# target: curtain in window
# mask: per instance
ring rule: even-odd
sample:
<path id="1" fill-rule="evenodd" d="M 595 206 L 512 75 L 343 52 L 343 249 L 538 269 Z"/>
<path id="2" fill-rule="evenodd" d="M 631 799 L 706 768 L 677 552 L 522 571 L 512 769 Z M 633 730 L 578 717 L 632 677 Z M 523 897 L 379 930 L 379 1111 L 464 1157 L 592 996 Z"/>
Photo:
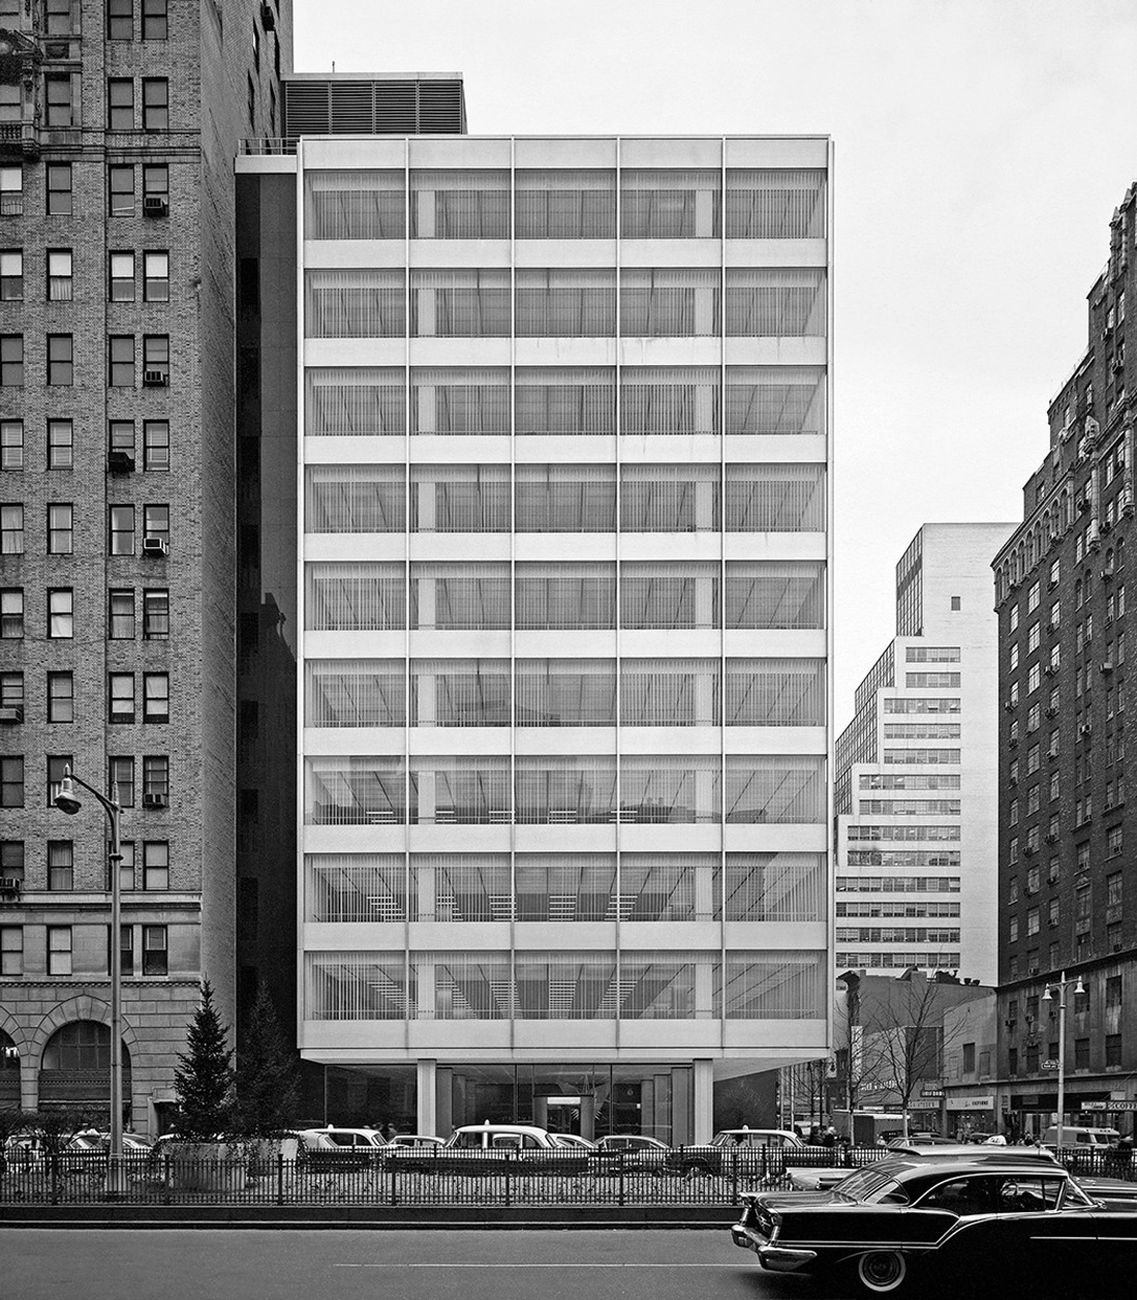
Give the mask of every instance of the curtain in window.
<path id="1" fill-rule="evenodd" d="M 616 281 L 614 268 L 530 269 L 520 268 L 516 271 L 516 332 L 518 337 L 613 337 L 615 333 Z"/>
<path id="2" fill-rule="evenodd" d="M 827 890 L 824 855 L 809 853 L 728 853 L 726 857 L 725 920 L 791 922 L 825 920 L 827 911 Z"/>
<path id="3" fill-rule="evenodd" d="M 519 659 L 516 663 L 516 726 L 614 726 L 616 688 L 615 661 L 608 659 Z"/>
<path id="4" fill-rule="evenodd" d="M 405 527 L 405 492 L 404 469 L 399 465 L 383 465 L 309 464 L 305 471 L 305 532 L 310 533 L 369 533 L 402 532 Z"/>
<path id="5" fill-rule="evenodd" d="M 507 1020 L 513 1018 L 514 994 L 509 952 L 440 953 L 412 952 L 411 965 L 420 985 L 434 984 L 433 1007 L 423 1000 L 419 1009 L 419 1017 L 443 1020 Z"/>
<path id="6" fill-rule="evenodd" d="M 717 170 L 640 169 L 626 168 L 621 171 L 621 232 L 624 238 L 717 238 L 720 232 L 721 172 Z"/>
<path id="7" fill-rule="evenodd" d="M 406 203 L 403 170 L 355 170 L 306 171 L 305 176 L 305 238 L 311 240 L 355 240 L 404 239 L 406 230 Z"/>
<path id="8" fill-rule="evenodd" d="M 719 755 L 649 755 L 622 755 L 620 763 L 620 820 L 625 822 L 650 823 L 686 823 L 718 821 L 720 817 L 721 760 Z"/>
<path id="9" fill-rule="evenodd" d="M 421 532 L 508 532 L 510 528 L 510 469 L 508 465 L 459 465 L 419 464 L 411 467 L 411 530 Z"/>
<path id="10" fill-rule="evenodd" d="M 305 761 L 305 823 L 310 825 L 397 824 L 405 820 L 405 771 L 401 756 L 311 756 Z"/>
<path id="11" fill-rule="evenodd" d="M 515 861 L 516 919 L 561 922 L 615 920 L 616 854 L 585 854 L 551 853 L 547 854 L 518 854 Z"/>
<path id="12" fill-rule="evenodd" d="M 621 530 L 625 532 L 664 532 L 717 531 L 720 525 L 720 466 L 716 463 L 669 465 L 646 463 L 622 465 L 621 470 Z"/>
<path id="13" fill-rule="evenodd" d="M 393 368 L 310 368 L 305 371 L 306 400 L 305 409 L 305 433 L 309 436 L 402 436 L 406 433 L 406 392 L 404 371 Z"/>
<path id="14" fill-rule="evenodd" d="M 305 625 L 308 630 L 372 631 L 399 630 L 405 627 L 406 599 L 404 566 L 400 563 L 346 562 L 323 562 L 305 564 Z"/>
<path id="15" fill-rule="evenodd" d="M 822 952 L 786 950 L 782 951 L 733 951 L 726 954 L 722 996 L 722 1015 L 727 1019 L 773 1019 L 796 1020 L 821 1019 L 825 1014 L 826 954 Z"/>
<path id="16" fill-rule="evenodd" d="M 306 893 L 306 918 L 311 921 L 341 923 L 366 922 L 399 922 L 414 918 L 413 911 L 409 917 L 407 907 L 406 865 L 404 854 L 305 854 Z"/>
<path id="17" fill-rule="evenodd" d="M 621 723 L 625 726 L 712 726 L 719 725 L 720 661 L 716 659 L 625 659 L 621 660 Z"/>
<path id="18" fill-rule="evenodd" d="M 509 821 L 510 799 L 510 761 L 508 756 L 463 755 L 459 756 L 413 755 L 408 760 L 410 783 L 410 822 L 421 824 L 484 824 Z"/>
<path id="19" fill-rule="evenodd" d="M 819 367 L 767 367 L 727 366 L 726 371 L 726 433 L 740 435 L 780 435 L 823 434 L 826 430 L 825 399 L 825 371 Z"/>
<path id="20" fill-rule="evenodd" d="M 510 597 L 509 564 L 505 562 L 471 562 L 467 563 L 416 563 L 411 565 L 411 627 L 419 629 L 462 630 L 508 629 L 510 625 Z"/>
<path id="21" fill-rule="evenodd" d="M 410 669 L 411 697 L 411 725 L 457 727 L 480 726 L 508 726 L 510 722 L 510 678 L 508 661 L 491 659 L 444 659 L 436 660 L 414 659 Z"/>
<path id="22" fill-rule="evenodd" d="M 510 859 L 508 854 L 437 854 L 412 854 L 410 860 L 411 889 L 417 900 L 417 914 L 420 920 L 455 922 L 510 921 L 513 915 Z"/>
<path id="23" fill-rule="evenodd" d="M 571 170 L 558 169 L 518 169 L 515 175 L 515 238 L 590 239 L 615 237 L 615 170 Z"/>
<path id="24" fill-rule="evenodd" d="M 726 332 L 728 336 L 751 337 L 824 337 L 826 322 L 826 273 L 820 268 L 790 268 L 786 269 L 740 267 L 726 269 Z"/>
<path id="25" fill-rule="evenodd" d="M 518 822 L 560 824 L 609 822 L 613 816 L 616 780 L 615 761 L 611 756 L 520 756 L 516 757 L 516 814 Z"/>
<path id="26" fill-rule="evenodd" d="M 672 436 L 719 433 L 720 373 L 716 367 L 628 367 L 621 371 L 621 432 L 627 436 L 650 435 Z"/>
<path id="27" fill-rule="evenodd" d="M 669 1019 L 709 1019 L 715 1015 L 715 999 L 721 958 L 718 950 L 696 952 L 623 950 L 620 955 L 620 1017 L 628 1020 Z"/>
<path id="28" fill-rule="evenodd" d="M 308 660 L 305 665 L 305 725 L 311 727 L 401 727 L 405 725 L 405 678 L 402 660 L 338 660 Z"/>
<path id="29" fill-rule="evenodd" d="M 464 239 L 508 239 L 510 234 L 510 178 L 507 170 L 475 169 L 413 170 L 410 175 L 411 201 L 411 233 L 414 238 Z"/>
<path id="30" fill-rule="evenodd" d="M 525 630 L 558 629 L 609 629 L 615 627 L 615 565 L 608 563 L 526 563 L 516 563 L 516 628 Z"/>
<path id="31" fill-rule="evenodd" d="M 720 861 L 718 853 L 623 853 L 620 860 L 620 919 L 643 921 L 689 921 L 718 919 L 720 911 Z"/>
<path id="32" fill-rule="evenodd" d="M 819 629 L 824 626 L 825 604 L 825 567 L 821 562 L 728 561 L 726 567 L 726 627 L 752 629 Z"/>
<path id="33" fill-rule="evenodd" d="M 718 336 L 721 331 L 721 271 L 717 268 L 635 267 L 621 269 L 620 330 L 622 336 L 690 337 L 695 336 Z"/>
<path id="34" fill-rule="evenodd" d="M 826 715 L 825 663 L 819 659 L 733 659 L 726 660 L 726 726 L 823 726 Z"/>
<path id="35" fill-rule="evenodd" d="M 478 269 L 453 268 L 442 270 L 411 270 L 411 335 L 417 337 L 509 337 L 511 330 L 510 307 L 510 271 L 506 268 Z"/>
<path id="36" fill-rule="evenodd" d="M 539 464 L 520 464 L 515 467 L 516 529 L 520 532 L 614 532 L 616 525 L 615 490 L 615 465 Z"/>
<path id="37" fill-rule="evenodd" d="M 726 214 L 727 237 L 735 239 L 799 239 L 822 238 L 826 233 L 826 173 L 823 169 L 778 170 L 728 168 L 727 173 Z"/>
<path id="38" fill-rule="evenodd" d="M 516 998 L 516 1018 L 521 1019 L 567 1019 L 576 1020 L 613 1019 L 616 1014 L 616 954 L 611 952 L 519 952 L 515 956 Z"/>
<path id="39" fill-rule="evenodd" d="M 481 368 L 417 368 L 411 371 L 411 433 L 418 435 L 508 435 L 510 431 L 510 405 L 509 372 L 507 368 L 485 367 Z"/>
<path id="40" fill-rule="evenodd" d="M 719 564 L 707 561 L 653 561 L 649 562 L 626 562 L 622 567 L 621 598 L 621 627 L 628 629 L 656 629 L 713 628 L 719 626 Z"/>
<path id="41" fill-rule="evenodd" d="M 824 465 L 806 462 L 793 464 L 727 464 L 726 469 L 726 530 L 745 532 L 788 531 L 797 532 L 824 531 L 826 516 L 826 473 Z"/>
<path id="42" fill-rule="evenodd" d="M 826 816 L 825 761 L 820 755 L 726 755 L 726 821 L 732 823 L 824 823 Z"/>
<path id="43" fill-rule="evenodd" d="M 401 953 L 351 952 L 311 952 L 306 955 L 304 1018 L 315 1021 L 336 1020 L 402 1020 L 415 1015 L 414 984 L 407 986 L 404 959 Z"/>
<path id="44" fill-rule="evenodd" d="M 616 431 L 615 388 L 615 370 L 608 367 L 518 367 L 515 380 L 515 414 L 517 435 L 556 435 L 591 436 L 614 435 Z"/>
<path id="45" fill-rule="evenodd" d="M 405 332 L 405 277 L 402 269 L 385 268 L 381 269 L 313 269 L 305 272 L 305 336 L 311 338 L 378 338 L 402 337 Z"/>

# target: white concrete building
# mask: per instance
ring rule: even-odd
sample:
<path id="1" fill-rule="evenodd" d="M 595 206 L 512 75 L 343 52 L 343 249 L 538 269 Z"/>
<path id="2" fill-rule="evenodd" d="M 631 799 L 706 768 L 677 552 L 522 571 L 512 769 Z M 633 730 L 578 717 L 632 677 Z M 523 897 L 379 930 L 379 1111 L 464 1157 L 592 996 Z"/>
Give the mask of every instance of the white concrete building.
<path id="1" fill-rule="evenodd" d="M 854 718 L 836 744 L 836 968 L 900 973 L 908 967 L 956 970 L 967 979 L 993 985 L 997 960 L 997 792 L 998 782 L 997 623 L 993 611 L 990 558 L 1013 529 L 1012 523 L 924 524 L 898 563 L 896 573 L 897 634 L 857 689 Z"/>
<path id="2" fill-rule="evenodd" d="M 241 158 L 244 175 L 295 173 L 298 231 L 299 574 L 299 1042 L 305 1059 L 377 1072 L 411 1071 L 420 1132 L 487 1118 L 518 1118 L 595 1133 L 638 1128 L 678 1143 L 711 1136 L 714 1081 L 827 1054 L 829 1043 L 829 606 L 830 142 L 825 138 L 455 138 L 303 138 L 294 156 Z"/>

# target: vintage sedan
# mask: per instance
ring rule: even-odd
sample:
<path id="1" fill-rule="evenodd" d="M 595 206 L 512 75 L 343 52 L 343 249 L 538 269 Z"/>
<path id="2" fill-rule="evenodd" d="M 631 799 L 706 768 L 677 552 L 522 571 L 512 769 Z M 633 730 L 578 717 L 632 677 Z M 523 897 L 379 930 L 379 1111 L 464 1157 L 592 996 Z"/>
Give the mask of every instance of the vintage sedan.
<path id="1" fill-rule="evenodd" d="M 985 1295 L 997 1284 L 1034 1286 L 1043 1294 L 1101 1294 L 1113 1279 L 1130 1278 L 1137 1258 L 1137 1217 L 1108 1210 L 1084 1191 L 1065 1169 L 1038 1163 L 955 1160 L 922 1161 L 898 1157 L 854 1172 L 828 1192 L 745 1192 L 742 1218 L 730 1229 L 735 1245 L 755 1251 L 762 1266 L 771 1271 L 835 1275 L 867 1295 L 893 1295 L 917 1288 L 922 1295 L 935 1281 L 957 1283 L 968 1273 L 981 1277 Z"/>

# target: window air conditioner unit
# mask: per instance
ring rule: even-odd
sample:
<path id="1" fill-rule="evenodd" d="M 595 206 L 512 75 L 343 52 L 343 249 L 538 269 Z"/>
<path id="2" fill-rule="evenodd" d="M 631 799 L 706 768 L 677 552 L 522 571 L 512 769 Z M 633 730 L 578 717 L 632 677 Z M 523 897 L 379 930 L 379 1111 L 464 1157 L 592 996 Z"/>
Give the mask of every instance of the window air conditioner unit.
<path id="1" fill-rule="evenodd" d="M 1029 844 L 1024 847 L 1024 852 L 1026 856 L 1034 856 L 1037 852 L 1037 848 L 1033 845 Z M 1029 890 L 1028 889 L 1027 893 L 1034 892 Z"/>
<path id="2" fill-rule="evenodd" d="M 1112 673 L 1114 669 L 1114 664 L 1110 661 L 1103 661 L 1100 667 L 1101 674 L 1107 675 Z"/>
<path id="3" fill-rule="evenodd" d="M 143 798 L 143 807 L 153 809 L 161 809 L 167 807 L 167 799 L 165 794 L 157 793 L 144 793 Z"/>
<path id="4" fill-rule="evenodd" d="M 124 450 L 112 450 L 108 453 L 107 462 L 108 470 L 113 473 L 132 473 L 135 468 L 135 460 L 133 455 Z"/>
<path id="5" fill-rule="evenodd" d="M 1114 567 L 1111 565 L 1107 565 L 1101 572 L 1101 577 L 1102 581 L 1109 581 L 1113 579 L 1114 575 Z M 1106 526 L 1107 525 L 1103 525 L 1103 531 Z"/>
<path id="6" fill-rule="evenodd" d="M 160 537 L 148 535 L 144 537 L 142 545 L 142 554 L 153 557 L 163 557 L 168 555 L 169 549 L 167 541 Z"/>
<path id="7" fill-rule="evenodd" d="M 275 28 L 275 14 L 270 4 L 264 2 L 261 6 L 261 20 L 263 28 L 267 32 L 272 32 Z"/>
<path id="8" fill-rule="evenodd" d="M 168 385 L 168 373 L 162 370 L 145 370 L 143 374 L 143 386 L 148 387 L 164 387 Z"/>
<path id="9" fill-rule="evenodd" d="M 1090 723 L 1086 722 L 1080 725 L 1078 731 L 1079 736 L 1086 737 L 1090 735 L 1092 729 Z"/>
<path id="10" fill-rule="evenodd" d="M 1053 833 L 1048 833 L 1044 838 L 1046 843 L 1053 844 L 1058 842 L 1059 836 Z"/>
<path id="11" fill-rule="evenodd" d="M 1049 664 L 1044 667 L 1043 672 L 1045 676 L 1052 677 L 1056 675 L 1058 671 L 1058 669 L 1056 665 Z"/>
<path id="12" fill-rule="evenodd" d="M 22 882 L 20 877 L 0 877 L 0 896 L 19 898 L 22 888 Z"/>
<path id="13" fill-rule="evenodd" d="M 1079 512 L 1083 513 L 1089 510 L 1090 504 L 1089 500 L 1083 496 L 1077 499 L 1076 505 Z"/>
<path id="14" fill-rule="evenodd" d="M 22 706 L 5 706 L 0 708 L 0 723 L 12 725 L 24 722 L 24 710 Z"/>
<path id="15" fill-rule="evenodd" d="M 1048 719 L 1052 719 L 1058 716 L 1058 709 L 1049 706 L 1045 711 L 1045 715 Z"/>
<path id="16" fill-rule="evenodd" d="M 149 195 L 143 197 L 143 213 L 145 217 L 154 218 L 161 218 L 168 215 L 168 200 L 158 195 Z"/>
<path id="17" fill-rule="evenodd" d="M 1005 703 L 1004 706 L 1005 711 L 1011 712 L 1015 709 L 1016 705 L 1013 700 L 1008 699 Z"/>
<path id="18" fill-rule="evenodd" d="M 1059 584 L 1057 579 L 1049 579 L 1047 585 L 1047 590 L 1055 590 Z"/>
<path id="19" fill-rule="evenodd" d="M 1107 520 L 1102 520 L 1099 531 L 1103 534 L 1107 533 L 1112 529 L 1112 524 Z"/>

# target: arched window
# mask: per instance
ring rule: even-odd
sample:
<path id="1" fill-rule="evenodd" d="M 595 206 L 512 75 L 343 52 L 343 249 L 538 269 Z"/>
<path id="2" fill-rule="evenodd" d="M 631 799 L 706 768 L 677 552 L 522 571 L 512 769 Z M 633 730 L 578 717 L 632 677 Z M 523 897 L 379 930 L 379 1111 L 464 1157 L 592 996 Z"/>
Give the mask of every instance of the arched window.
<path id="1" fill-rule="evenodd" d="M 110 1033 L 107 1025 L 89 1021 L 74 1021 L 63 1026 L 52 1035 L 45 1048 L 42 1065 L 43 1070 L 110 1070 Z M 124 1070 L 129 1068 L 129 1054 L 124 1044 L 122 1052 Z"/>

